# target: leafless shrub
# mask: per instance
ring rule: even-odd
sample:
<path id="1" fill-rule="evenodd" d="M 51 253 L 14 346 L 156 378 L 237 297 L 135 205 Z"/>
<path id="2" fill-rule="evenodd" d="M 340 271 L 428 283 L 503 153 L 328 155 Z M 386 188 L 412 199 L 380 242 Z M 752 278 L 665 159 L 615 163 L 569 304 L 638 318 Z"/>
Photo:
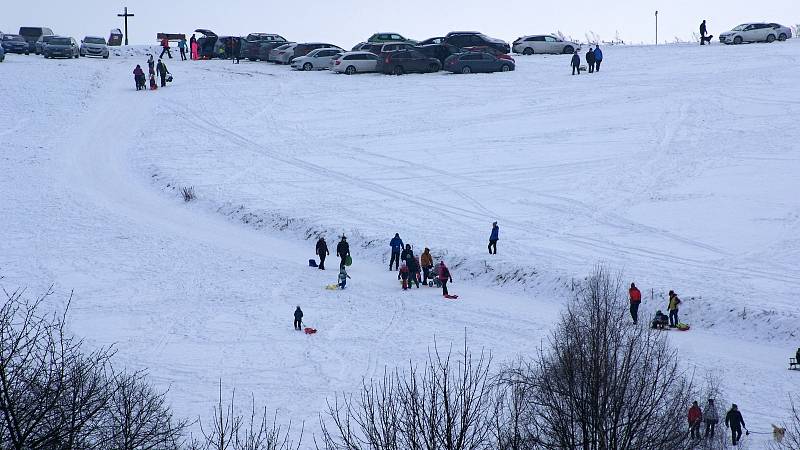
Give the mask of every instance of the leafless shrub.
<path id="1" fill-rule="evenodd" d="M 783 421 L 779 426 L 785 430 L 785 434 L 781 442 L 774 441 L 770 443 L 770 449 L 775 450 L 791 450 L 800 449 L 800 396 L 790 397 L 790 403 L 791 405 L 790 414 L 787 420 Z"/>
<path id="2" fill-rule="evenodd" d="M 190 202 L 194 200 L 196 198 L 193 186 L 189 187 L 182 187 L 180 191 L 183 198 L 185 202 Z"/>

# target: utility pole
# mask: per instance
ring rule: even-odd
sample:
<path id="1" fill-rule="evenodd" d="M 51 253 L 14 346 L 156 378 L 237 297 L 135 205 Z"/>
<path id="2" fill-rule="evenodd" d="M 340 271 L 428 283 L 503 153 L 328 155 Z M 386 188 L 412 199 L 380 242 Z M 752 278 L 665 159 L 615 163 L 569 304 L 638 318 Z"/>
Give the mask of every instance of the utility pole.
<path id="1" fill-rule="evenodd" d="M 655 14 L 655 44 L 658 45 L 658 12 L 656 9 Z"/>
<path id="2" fill-rule="evenodd" d="M 124 43 L 127 47 L 128 43 L 128 17 L 132 17 L 135 15 L 131 13 L 129 15 L 128 11 L 128 7 L 124 7 L 124 13 L 122 14 L 117 14 L 118 17 L 123 17 L 124 19 Z"/>

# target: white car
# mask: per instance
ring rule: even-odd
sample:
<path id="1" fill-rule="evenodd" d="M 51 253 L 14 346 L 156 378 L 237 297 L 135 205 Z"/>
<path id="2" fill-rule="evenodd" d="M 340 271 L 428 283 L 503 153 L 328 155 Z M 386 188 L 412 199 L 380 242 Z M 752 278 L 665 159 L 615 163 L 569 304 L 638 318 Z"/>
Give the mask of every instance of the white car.
<path id="1" fill-rule="evenodd" d="M 297 43 L 288 43 L 277 47 L 271 50 L 268 55 L 268 61 L 280 64 L 287 64 L 294 53 L 294 49 L 297 45 Z"/>
<path id="2" fill-rule="evenodd" d="M 772 42 L 776 40 L 783 41 L 792 37 L 792 33 L 791 29 L 776 23 L 746 23 L 738 26 L 729 31 L 720 34 L 719 37 L 720 42 L 726 44 L 741 44 L 747 42 Z"/>
<path id="3" fill-rule="evenodd" d="M 330 69 L 332 58 L 343 53 L 342 49 L 332 48 L 327 48 L 321 48 L 313 50 L 304 56 L 296 58 L 292 61 L 291 66 L 294 69 L 306 71 Z"/>
<path id="4" fill-rule="evenodd" d="M 525 55 L 542 54 L 573 54 L 576 49 L 580 50 L 580 44 L 573 42 L 564 40 L 554 35 L 531 35 L 518 38 L 512 43 L 512 52 Z"/>
<path id="5" fill-rule="evenodd" d="M 94 36 L 87 36 L 81 41 L 80 52 L 80 56 L 86 57 L 87 56 L 94 56 L 101 57 L 105 59 L 109 58 L 109 50 L 105 38 Z"/>
<path id="6" fill-rule="evenodd" d="M 373 53 L 366 51 L 354 51 L 350 52 L 347 52 L 333 62 L 332 71 L 340 73 L 344 73 L 348 75 L 352 75 L 357 73 L 374 72 L 376 71 L 378 56 Z"/>

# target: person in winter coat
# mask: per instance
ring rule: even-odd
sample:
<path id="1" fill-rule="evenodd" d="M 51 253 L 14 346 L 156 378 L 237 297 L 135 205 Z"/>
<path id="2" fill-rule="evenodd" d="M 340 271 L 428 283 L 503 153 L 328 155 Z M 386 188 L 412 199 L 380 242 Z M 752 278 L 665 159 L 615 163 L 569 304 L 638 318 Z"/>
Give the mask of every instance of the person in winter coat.
<path id="1" fill-rule="evenodd" d="M 338 277 L 338 284 L 339 288 L 343 290 L 344 289 L 346 288 L 346 282 L 348 278 L 352 278 L 347 274 L 344 264 L 340 267 L 340 271 Z"/>
<path id="2" fill-rule="evenodd" d="M 431 254 L 429 248 L 425 247 L 423 252 L 421 256 L 421 266 L 423 273 L 423 284 L 427 285 L 428 280 L 431 276 L 430 272 L 433 267 L 433 259 Z"/>
<path id="3" fill-rule="evenodd" d="M 732 444 L 736 446 L 742 435 L 742 427 L 746 427 L 744 420 L 736 404 L 732 404 L 731 409 L 727 413 L 725 419 L 725 424 L 726 428 L 730 428 L 732 435 Z"/>
<path id="4" fill-rule="evenodd" d="M 394 237 L 390 241 L 391 252 L 391 256 L 389 266 L 389 270 L 392 270 L 392 264 L 394 263 L 396 271 L 398 269 L 400 262 L 400 255 L 403 250 L 404 246 L 403 242 L 398 233 L 396 233 Z"/>
<path id="5" fill-rule="evenodd" d="M 641 293 L 634 283 L 632 282 L 629 290 L 630 308 L 630 313 L 633 320 L 634 325 L 638 324 L 638 310 L 641 303 Z"/>
<path id="6" fill-rule="evenodd" d="M 196 36 L 193 34 L 190 39 L 189 43 L 190 47 L 190 57 L 193 61 L 198 59 L 198 49 Z"/>
<path id="7" fill-rule="evenodd" d="M 651 327 L 654 329 L 664 329 L 668 324 L 668 316 L 664 314 L 661 310 L 657 310 L 655 315 L 652 321 Z"/>
<path id="8" fill-rule="evenodd" d="M 452 283 L 452 278 L 448 268 L 442 260 L 439 265 L 438 276 L 440 282 L 443 290 L 443 296 L 447 296 L 449 295 L 447 287 L 447 283 L 448 281 Z"/>
<path id="9" fill-rule="evenodd" d="M 700 430 L 700 426 L 702 422 L 703 417 L 701 408 L 699 406 L 697 401 L 694 401 L 688 412 L 688 421 L 690 430 L 690 434 L 692 439 L 701 439 Z"/>
<path id="10" fill-rule="evenodd" d="M 579 76 L 580 72 L 580 58 L 577 50 L 575 50 L 571 61 L 572 71 L 572 75 L 578 74 Z"/>
<path id="11" fill-rule="evenodd" d="M 294 313 L 294 329 L 297 330 L 301 330 L 302 326 L 303 313 L 299 305 L 298 305 Z"/>
<path id="12" fill-rule="evenodd" d="M 342 236 L 340 241 L 337 245 L 337 256 L 341 258 L 340 269 L 342 269 L 345 267 L 345 263 L 347 258 L 350 254 L 349 244 L 348 243 L 345 236 Z"/>
<path id="13" fill-rule="evenodd" d="M 165 64 L 165 62 L 164 64 L 160 58 L 156 67 L 159 77 L 160 77 L 161 87 L 165 87 L 166 85 L 166 77 L 168 73 L 169 73 Z"/>
<path id="14" fill-rule="evenodd" d="M 146 89 L 146 80 L 144 72 L 140 65 L 137 65 L 133 72 L 135 81 L 136 89 L 137 91 Z"/>
<path id="15" fill-rule="evenodd" d="M 588 73 L 593 73 L 594 71 L 595 59 L 594 51 L 590 47 L 585 56 L 588 68 Z"/>
<path id="16" fill-rule="evenodd" d="M 180 52 L 180 56 L 182 61 L 186 61 L 187 59 L 186 54 L 187 44 L 185 38 L 181 38 L 178 43 L 178 47 Z"/>
<path id="17" fill-rule="evenodd" d="M 705 45 L 706 39 L 707 29 L 706 24 L 706 20 L 703 20 L 701 24 L 700 25 L 699 29 L 701 37 L 701 44 L 699 45 Z"/>
<path id="18" fill-rule="evenodd" d="M 325 270 L 324 264 L 326 258 L 329 254 L 328 247 L 324 237 L 320 237 L 316 244 L 316 253 L 320 259 L 320 263 L 318 267 L 321 270 Z"/>
<path id="19" fill-rule="evenodd" d="M 169 59 L 172 59 L 171 52 L 170 53 L 169 41 L 166 37 L 161 40 L 162 51 L 161 56 L 160 54 L 159 59 L 163 58 L 165 52 L 168 55 Z"/>
<path id="20" fill-rule="evenodd" d="M 154 77 L 155 73 L 155 63 L 152 55 L 149 55 L 147 62 L 149 70 L 149 75 Z"/>
<path id="21" fill-rule="evenodd" d="M 499 228 L 496 221 L 492 225 L 492 229 L 490 235 L 488 248 L 489 254 L 497 254 L 497 242 L 499 239 Z"/>
<path id="22" fill-rule="evenodd" d="M 401 262 L 397 279 L 402 281 L 402 289 L 407 290 L 409 286 L 408 279 L 409 281 L 409 269 L 405 260 Z"/>
<path id="23" fill-rule="evenodd" d="M 677 326 L 679 322 L 679 318 L 678 314 L 679 308 L 681 301 L 675 293 L 674 291 L 670 290 L 669 293 L 669 301 L 668 305 L 669 315 L 669 326 L 673 328 Z"/>
<path id="24" fill-rule="evenodd" d="M 705 424 L 705 437 L 708 438 L 710 437 L 713 438 L 715 433 L 715 428 L 719 420 L 719 415 L 713 399 L 708 399 L 704 414 L 703 416 Z"/>
<path id="25" fill-rule="evenodd" d="M 409 258 L 414 256 L 412 248 L 410 244 L 406 244 L 404 249 L 401 253 L 400 257 L 401 261 L 407 261 Z"/>
<path id="26" fill-rule="evenodd" d="M 603 54 L 599 47 L 599 44 L 596 44 L 594 51 L 595 65 L 595 72 L 599 72 L 601 63 L 603 60 Z"/>
<path id="27" fill-rule="evenodd" d="M 405 262 L 407 266 L 409 275 L 408 287 L 410 288 L 412 283 L 416 284 L 416 288 L 419 288 L 420 282 L 419 271 L 420 273 L 420 264 L 417 258 L 413 255 L 413 251 L 407 258 Z"/>

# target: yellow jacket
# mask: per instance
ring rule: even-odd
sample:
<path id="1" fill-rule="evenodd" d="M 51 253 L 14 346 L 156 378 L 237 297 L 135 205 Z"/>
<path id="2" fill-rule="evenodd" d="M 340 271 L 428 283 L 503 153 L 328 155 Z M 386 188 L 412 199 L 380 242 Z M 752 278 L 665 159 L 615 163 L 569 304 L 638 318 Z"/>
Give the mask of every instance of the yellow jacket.
<path id="1" fill-rule="evenodd" d="M 423 267 L 426 266 L 433 266 L 433 262 L 432 255 L 428 252 L 423 252 L 421 255 L 421 264 Z"/>
<path id="2" fill-rule="evenodd" d="M 676 294 L 670 297 L 668 306 L 668 310 L 672 311 L 673 310 L 677 310 L 680 303 L 680 301 Z"/>

